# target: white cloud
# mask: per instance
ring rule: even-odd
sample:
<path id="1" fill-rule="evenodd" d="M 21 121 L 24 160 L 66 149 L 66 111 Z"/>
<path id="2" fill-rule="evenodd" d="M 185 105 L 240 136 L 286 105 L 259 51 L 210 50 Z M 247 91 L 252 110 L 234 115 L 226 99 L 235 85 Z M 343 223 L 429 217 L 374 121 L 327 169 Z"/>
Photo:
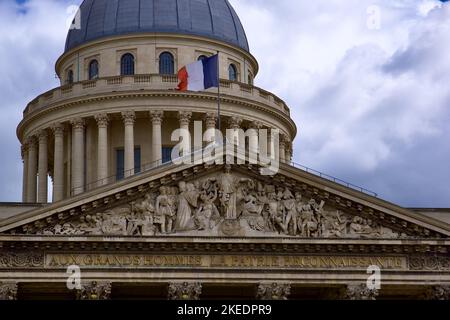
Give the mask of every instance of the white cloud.
<path id="1" fill-rule="evenodd" d="M 21 201 L 22 165 L 20 155 L 20 145 L 15 134 L 17 124 L 22 120 L 22 112 L 28 102 L 40 94 L 58 85 L 58 81 L 55 77 L 54 64 L 59 55 L 63 52 L 66 33 L 67 6 L 75 1 L 41 0 L 29 0 L 20 6 L 13 0 L 0 1 L 0 66 L 1 70 L 0 85 L 0 144 L 2 151 L 2 158 L 0 192 L 0 201 Z"/>
<path id="2" fill-rule="evenodd" d="M 449 119 L 450 41 L 450 6 L 434 1 L 396 0 L 360 1 L 317 0 L 312 3 L 287 0 L 273 2 L 250 0 L 232 0 L 246 28 L 252 50 L 260 62 L 261 72 L 256 80 L 257 84 L 278 94 L 288 102 L 300 132 L 295 145 L 295 161 L 377 190 L 384 197 L 407 206 L 450 206 L 450 168 L 442 164 L 449 161 L 450 155 L 445 119 Z M 368 7 L 373 5 L 380 9 L 380 30 L 367 29 Z M 405 172 L 404 161 L 415 164 L 416 173 Z M 426 158 L 422 159 L 424 141 L 433 146 Z M 438 178 L 430 170 L 442 170 Z M 418 191 L 423 192 L 421 197 L 411 197 Z M 395 189 L 399 181 L 404 181 L 403 187 Z"/>
<path id="3" fill-rule="evenodd" d="M 406 206 L 450 206 L 450 168 L 449 119 L 450 91 L 448 87 L 450 72 L 450 5 L 442 5 L 436 0 L 321 0 L 309 1 L 287 0 L 230 0 L 240 16 L 248 35 L 252 52 L 260 62 L 260 73 L 256 81 L 257 85 L 274 92 L 289 103 L 300 132 L 295 144 L 295 160 L 299 162 L 377 191 L 385 198 Z M 0 1 L 0 59 L 2 74 L 0 78 L 0 144 L 4 153 L 1 171 L 0 198 L 5 201 L 20 200 L 21 168 L 19 149 L 15 129 L 22 116 L 22 110 L 34 97 L 58 84 L 54 76 L 54 63 L 63 50 L 68 16 L 67 7 L 81 1 L 43 0 L 29 0 L 21 10 L 13 0 Z M 372 5 L 380 7 L 380 30 L 367 28 L 367 8 Z"/>

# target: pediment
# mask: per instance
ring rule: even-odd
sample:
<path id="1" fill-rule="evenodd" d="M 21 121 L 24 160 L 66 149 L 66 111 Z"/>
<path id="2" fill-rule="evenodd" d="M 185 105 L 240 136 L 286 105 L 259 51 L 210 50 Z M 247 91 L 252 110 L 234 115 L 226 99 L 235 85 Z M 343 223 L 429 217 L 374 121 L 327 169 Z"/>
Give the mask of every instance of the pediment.
<path id="1" fill-rule="evenodd" d="M 0 233 L 54 236 L 120 236 L 153 237 L 159 236 L 214 237 L 321 238 L 379 239 L 441 238 L 450 236 L 450 231 L 436 221 L 425 217 L 421 220 L 417 219 L 405 209 L 330 182 L 289 166 L 283 166 L 278 174 L 272 177 L 260 175 L 257 166 L 243 165 L 193 165 L 186 167 L 172 169 L 160 174 L 148 174 L 117 186 L 111 186 L 109 190 L 95 194 L 87 194 L 71 204 L 54 205 L 27 215 L 23 220 L 10 221 L 0 228 Z"/>

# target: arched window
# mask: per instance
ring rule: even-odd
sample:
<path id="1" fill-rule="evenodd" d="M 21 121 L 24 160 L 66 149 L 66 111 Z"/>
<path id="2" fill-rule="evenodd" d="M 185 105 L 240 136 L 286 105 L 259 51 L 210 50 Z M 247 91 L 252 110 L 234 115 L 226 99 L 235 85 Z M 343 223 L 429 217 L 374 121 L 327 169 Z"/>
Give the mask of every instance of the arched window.
<path id="1" fill-rule="evenodd" d="M 74 80 L 74 74 L 72 69 L 68 70 L 67 74 L 67 78 L 66 83 L 69 84 L 73 84 Z"/>
<path id="2" fill-rule="evenodd" d="M 121 59 L 121 75 L 134 75 L 135 73 L 135 60 L 133 55 L 129 53 L 127 53 L 123 55 Z"/>
<path id="3" fill-rule="evenodd" d="M 235 65 L 234 64 L 230 64 L 229 67 L 229 80 L 232 81 L 237 81 L 238 79 L 237 69 Z"/>
<path id="4" fill-rule="evenodd" d="M 163 75 L 167 75 L 174 74 L 174 58 L 172 54 L 168 52 L 164 52 L 160 55 L 159 60 L 159 73 Z"/>
<path id="5" fill-rule="evenodd" d="M 205 55 L 201 55 L 198 57 L 198 61 L 200 61 L 209 58 Z"/>
<path id="6" fill-rule="evenodd" d="M 89 65 L 89 80 L 97 79 L 99 76 L 99 65 L 97 60 L 92 60 Z"/>

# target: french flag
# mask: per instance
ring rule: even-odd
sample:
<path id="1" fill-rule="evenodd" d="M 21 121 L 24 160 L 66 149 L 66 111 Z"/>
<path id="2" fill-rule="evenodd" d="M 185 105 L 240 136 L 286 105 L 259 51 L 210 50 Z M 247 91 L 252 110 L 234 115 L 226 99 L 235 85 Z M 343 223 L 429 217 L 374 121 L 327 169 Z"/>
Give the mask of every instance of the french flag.
<path id="1" fill-rule="evenodd" d="M 218 67 L 219 63 L 218 54 L 209 57 L 188 65 L 182 68 L 178 73 L 179 84 L 177 90 L 182 91 L 202 91 L 212 87 L 219 87 L 219 78 Z"/>

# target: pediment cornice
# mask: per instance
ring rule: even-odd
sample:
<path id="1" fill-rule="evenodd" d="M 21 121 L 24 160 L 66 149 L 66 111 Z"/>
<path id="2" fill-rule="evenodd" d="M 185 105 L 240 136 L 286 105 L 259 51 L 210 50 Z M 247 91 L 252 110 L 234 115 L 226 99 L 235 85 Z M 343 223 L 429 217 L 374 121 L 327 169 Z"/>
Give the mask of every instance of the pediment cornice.
<path id="1" fill-rule="evenodd" d="M 282 165 L 278 174 L 272 177 L 260 175 L 258 165 L 232 165 L 232 173 L 238 176 L 252 179 L 259 184 L 276 188 L 288 188 L 294 194 L 298 191 L 306 200 L 314 199 L 317 206 L 322 202 L 325 206 L 325 217 L 329 212 L 334 216 L 334 211 L 350 219 L 343 228 L 356 227 L 370 229 L 364 221 L 368 221 L 384 232 L 369 233 L 365 234 L 361 230 L 361 236 L 368 239 L 372 237 L 378 239 L 385 237 L 407 239 L 434 239 L 449 238 L 450 232 L 447 225 L 436 220 L 426 217 L 420 217 L 406 209 L 394 205 L 379 199 L 351 189 L 287 165 Z M 5 220 L 0 223 L 0 233 L 21 235 L 25 234 L 30 235 L 36 234 L 56 225 L 63 225 L 78 218 L 109 211 L 115 208 L 130 208 L 132 203 L 138 203 L 144 199 L 146 194 L 152 193 L 158 195 L 158 190 L 163 186 L 174 188 L 181 182 L 190 182 L 199 181 L 208 177 L 218 177 L 222 175 L 224 169 L 224 165 L 202 165 L 165 166 L 123 181 L 119 183 L 88 192 L 79 196 Z M 274 231 L 279 233 L 277 238 L 289 238 L 288 230 L 281 230 L 275 225 L 271 225 Z M 351 238 L 360 234 L 345 232 L 341 234 L 333 232 L 330 237 Z M 312 228 L 310 238 L 329 237 L 331 234 L 316 231 L 316 236 L 312 235 L 316 229 Z M 263 233 L 253 233 L 251 238 L 265 237 L 267 229 Z M 353 217 L 359 217 L 357 222 L 350 221 Z M 173 234 L 168 236 L 173 237 L 187 235 Z M 229 237 L 240 236 L 230 232 Z M 289 200 L 278 200 L 285 204 Z M 321 214 L 311 209 L 314 214 Z M 261 231 L 263 227 L 256 227 Z"/>

